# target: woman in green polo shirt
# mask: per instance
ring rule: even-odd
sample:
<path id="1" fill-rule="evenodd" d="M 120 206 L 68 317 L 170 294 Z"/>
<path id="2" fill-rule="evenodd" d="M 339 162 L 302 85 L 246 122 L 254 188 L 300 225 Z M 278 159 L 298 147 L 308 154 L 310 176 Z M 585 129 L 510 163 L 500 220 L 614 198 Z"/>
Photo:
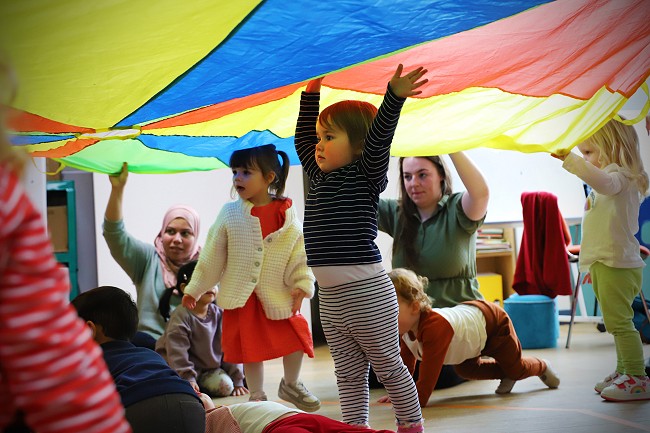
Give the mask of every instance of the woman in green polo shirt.
<path id="1" fill-rule="evenodd" d="M 393 237 L 392 268 L 402 267 L 410 269 L 430 280 L 426 291 L 433 299 L 434 307 L 451 307 L 461 302 L 483 298 L 479 291 L 476 276 L 476 233 L 485 218 L 489 197 L 488 186 L 481 172 L 463 152 L 448 155 L 467 191 L 453 193 L 449 171 L 441 156 L 411 157 L 400 158 L 399 162 L 401 185 L 399 199 L 383 199 L 379 201 L 378 216 L 378 228 Z M 441 374 L 437 388 L 452 386 L 463 381 L 446 374 Z M 450 375 L 456 376 L 452 369 Z"/>

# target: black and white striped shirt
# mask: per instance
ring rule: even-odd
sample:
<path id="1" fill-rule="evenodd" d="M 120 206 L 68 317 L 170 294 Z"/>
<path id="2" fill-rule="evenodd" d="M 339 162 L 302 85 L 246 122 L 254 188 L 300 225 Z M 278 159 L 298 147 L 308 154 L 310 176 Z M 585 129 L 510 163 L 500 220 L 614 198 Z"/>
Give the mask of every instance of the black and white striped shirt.
<path id="1" fill-rule="evenodd" d="M 388 184 L 387 172 L 389 165 L 390 147 L 404 100 L 393 93 L 389 86 L 383 101 L 366 137 L 364 150 L 360 158 L 345 166 L 326 174 L 320 170 L 315 160 L 316 124 L 319 112 L 319 93 L 302 93 L 300 111 L 295 134 L 295 146 L 300 160 L 310 180 L 310 186 L 305 208 L 304 229 L 305 244 L 309 266 L 338 266 L 368 264 L 382 262 L 381 254 L 375 242 L 377 235 L 377 211 L 379 196 Z"/>

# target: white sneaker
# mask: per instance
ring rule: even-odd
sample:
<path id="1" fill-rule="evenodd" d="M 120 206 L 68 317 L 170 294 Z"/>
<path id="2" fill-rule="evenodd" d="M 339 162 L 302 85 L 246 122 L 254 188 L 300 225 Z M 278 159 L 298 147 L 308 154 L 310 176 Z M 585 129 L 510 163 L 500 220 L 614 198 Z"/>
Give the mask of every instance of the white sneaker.
<path id="1" fill-rule="evenodd" d="M 278 393 L 279 398 L 280 398 L 294 404 L 298 408 L 306 412 L 315 412 L 321 408 L 320 400 L 311 393 L 304 385 L 301 381 L 298 381 L 294 384 L 286 384 L 282 378 L 279 386 Z"/>
<path id="2" fill-rule="evenodd" d="M 546 369 L 539 377 L 546 386 L 553 389 L 558 388 L 560 383 L 560 380 L 556 372 L 552 368 L 551 364 L 547 360 L 543 360 L 546 365 Z"/>
<path id="3" fill-rule="evenodd" d="M 600 394 L 602 391 L 604 389 L 611 385 L 613 382 L 621 376 L 616 370 L 615 372 L 609 375 L 604 379 L 596 384 L 594 388 L 595 391 Z"/>
<path id="4" fill-rule="evenodd" d="M 621 375 L 609 386 L 601 391 L 601 397 L 609 401 L 629 401 L 650 400 L 650 379 L 646 376 L 635 376 Z"/>

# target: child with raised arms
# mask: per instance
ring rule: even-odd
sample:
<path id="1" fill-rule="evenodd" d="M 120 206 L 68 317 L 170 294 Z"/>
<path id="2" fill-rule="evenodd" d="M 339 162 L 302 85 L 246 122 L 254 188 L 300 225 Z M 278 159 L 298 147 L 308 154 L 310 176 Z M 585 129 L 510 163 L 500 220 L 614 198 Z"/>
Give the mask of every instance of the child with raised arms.
<path id="1" fill-rule="evenodd" d="M 577 176 L 592 188 L 585 205 L 582 227 L 582 237 L 579 263 L 580 271 L 590 273 L 595 295 L 600 305 L 605 326 L 608 332 L 614 336 L 617 358 L 616 370 L 594 386 L 595 390 L 606 400 L 614 401 L 645 400 L 650 399 L 650 381 L 645 372 L 642 344 L 639 332 L 634 328 L 632 302 L 641 289 L 644 263 L 639 254 L 639 242 L 634 236 L 639 230 L 638 222 L 640 206 L 648 192 L 648 175 L 644 169 L 640 153 L 638 136 L 633 127 L 616 120 L 611 120 L 599 130 L 578 146 L 583 158 L 572 152 L 562 155 L 552 155 L 564 161 L 563 168 Z"/>
<path id="2" fill-rule="evenodd" d="M 216 287 L 201 296 L 192 310 L 180 305 L 173 311 L 164 333 L 156 342 L 156 350 L 181 377 L 188 380 L 197 393 L 204 392 L 213 397 L 240 396 L 248 392 L 243 383 L 244 377 L 242 365 L 223 362 L 222 337 L 222 310 L 215 305 Z M 191 261 L 178 269 L 176 290 L 181 294 L 191 279 L 197 261 Z M 169 311 L 172 287 L 161 297 L 160 312 Z"/>
<path id="3" fill-rule="evenodd" d="M 397 323 L 397 301 L 393 286 L 381 264 L 382 258 L 375 241 L 377 234 L 377 212 L 379 195 L 386 188 L 391 143 L 405 98 L 419 94 L 418 88 L 428 81 L 421 79 L 426 70 L 420 67 L 402 76 L 403 65 L 399 65 L 389 84 L 382 104 L 378 111 L 371 103 L 359 101 L 341 101 L 326 108 L 319 114 L 321 78 L 310 81 L 301 96 L 300 111 L 295 134 L 295 146 L 302 165 L 310 179 L 310 187 L 306 202 L 304 228 L 308 262 L 319 284 L 320 316 L 326 338 L 334 361 L 343 421 L 348 424 L 369 426 L 369 394 L 368 373 L 370 363 L 391 396 L 399 432 L 423 432 L 423 421 L 414 383 L 399 355 L 399 339 Z"/>
<path id="4" fill-rule="evenodd" d="M 522 356 L 521 345 L 509 316 L 498 304 L 482 300 L 466 301 L 453 307 L 432 308 L 432 299 L 426 294 L 427 278 L 416 275 L 413 271 L 403 268 L 397 268 L 388 273 L 396 289 L 399 307 L 399 331 L 401 335 L 401 355 L 410 372 L 414 372 L 416 361 L 421 361 L 417 383 L 418 398 L 422 407 L 426 406 L 442 369 L 443 365 L 453 365 L 457 374 L 467 379 L 485 380 L 492 379 L 500 380 L 496 393 L 505 394 L 511 391 L 516 381 L 536 376 L 549 388 L 558 388 L 560 379 L 546 360 Z M 378 402 L 390 402 L 390 397 L 382 397 Z"/>
<path id="5" fill-rule="evenodd" d="M 219 284 L 217 304 L 224 309 L 222 341 L 225 362 L 243 363 L 251 400 L 265 400 L 263 361 L 283 357 L 284 375 L 279 385 L 278 396 L 305 411 L 312 412 L 320 409 L 320 401 L 307 389 L 299 378 L 304 352 L 313 356 L 313 345 L 306 321 L 299 311 L 303 299 L 314 295 L 314 277 L 307 266 L 302 228 L 291 199 L 282 196 L 289 169 L 289 158 L 285 152 L 276 150 L 272 144 L 233 152 L 229 162 L 233 175 L 233 187 L 239 196 L 238 200 L 224 205 L 211 229 L 190 283 L 185 289 L 182 304 L 188 309 L 194 308 L 201 295 Z"/>

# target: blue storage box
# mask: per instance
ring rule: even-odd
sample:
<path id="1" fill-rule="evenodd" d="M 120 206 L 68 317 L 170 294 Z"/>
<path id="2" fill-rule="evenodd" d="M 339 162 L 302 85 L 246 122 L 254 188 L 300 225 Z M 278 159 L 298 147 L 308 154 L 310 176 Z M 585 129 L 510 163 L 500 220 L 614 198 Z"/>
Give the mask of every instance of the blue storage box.
<path id="1" fill-rule="evenodd" d="M 510 317 L 523 349 L 552 348 L 556 347 L 559 336 L 559 313 L 554 299 L 544 295 L 523 295 L 513 294 L 504 301 L 504 308 Z"/>

